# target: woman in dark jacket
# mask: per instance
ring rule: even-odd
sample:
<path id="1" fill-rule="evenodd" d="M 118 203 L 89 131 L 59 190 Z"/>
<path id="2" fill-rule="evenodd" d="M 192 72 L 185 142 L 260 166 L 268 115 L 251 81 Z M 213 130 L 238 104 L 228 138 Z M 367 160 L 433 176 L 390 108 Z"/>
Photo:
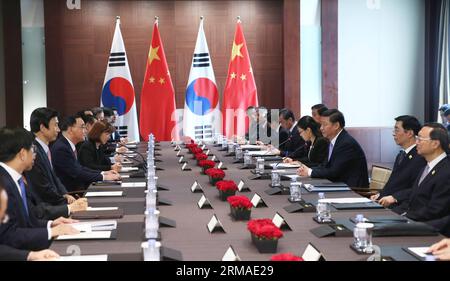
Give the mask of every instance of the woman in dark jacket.
<path id="1" fill-rule="evenodd" d="M 108 141 L 111 135 L 115 129 L 112 125 L 107 122 L 103 121 L 99 121 L 94 124 L 92 128 L 88 134 L 88 138 L 81 146 L 78 152 L 78 159 L 80 164 L 91 169 L 104 171 L 108 171 L 113 170 L 117 172 L 121 171 L 121 165 L 117 163 L 113 165 L 110 159 L 106 156 L 105 151 L 105 145 Z"/>
<path id="2" fill-rule="evenodd" d="M 326 161 L 328 157 L 328 153 L 329 143 L 328 139 L 324 138 L 320 130 L 320 124 L 315 121 L 312 117 L 308 116 L 303 116 L 297 123 L 298 130 L 300 135 L 305 141 L 305 142 L 310 143 L 309 150 L 307 156 L 303 157 L 299 159 L 295 159 L 285 158 L 284 161 L 286 163 L 298 164 L 300 162 L 310 167 L 316 166 Z"/>

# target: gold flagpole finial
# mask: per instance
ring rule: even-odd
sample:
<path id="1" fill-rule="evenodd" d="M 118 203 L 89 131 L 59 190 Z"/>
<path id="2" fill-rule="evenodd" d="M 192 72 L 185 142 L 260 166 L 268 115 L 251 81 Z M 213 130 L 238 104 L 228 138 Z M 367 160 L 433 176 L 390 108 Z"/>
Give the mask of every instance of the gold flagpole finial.
<path id="1" fill-rule="evenodd" d="M 157 22 L 159 19 L 159 18 L 160 17 L 156 16 L 154 17 Z"/>
<path id="2" fill-rule="evenodd" d="M 241 17 L 239 16 L 237 16 L 237 21 L 240 22 L 241 22 Z"/>
<path id="3" fill-rule="evenodd" d="M 200 20 L 203 20 L 204 18 L 204 16 L 200 16 Z"/>

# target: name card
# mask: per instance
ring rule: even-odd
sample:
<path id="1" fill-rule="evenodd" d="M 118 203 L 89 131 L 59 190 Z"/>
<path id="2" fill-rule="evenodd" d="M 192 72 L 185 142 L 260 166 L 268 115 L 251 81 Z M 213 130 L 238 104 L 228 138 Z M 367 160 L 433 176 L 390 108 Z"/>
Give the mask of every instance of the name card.
<path id="1" fill-rule="evenodd" d="M 251 200 L 252 205 L 256 208 L 261 207 L 267 207 L 267 206 L 259 194 L 255 193 L 255 194 Z"/>
<path id="2" fill-rule="evenodd" d="M 222 261 L 241 261 L 240 257 L 237 254 L 231 245 L 230 246 L 225 253 L 222 259 Z"/>
<path id="3" fill-rule="evenodd" d="M 213 216 L 207 225 L 207 228 L 210 233 L 212 233 L 218 231 L 225 232 L 223 228 L 222 224 L 218 219 L 215 214 Z"/>
<path id="4" fill-rule="evenodd" d="M 290 226 L 287 223 L 283 217 L 277 212 L 274 217 L 272 221 L 275 225 L 276 226 L 281 229 L 283 228 L 289 230 L 291 230 Z"/>
<path id="5" fill-rule="evenodd" d="M 306 248 L 303 254 L 302 255 L 302 259 L 303 257 L 304 261 L 325 261 L 325 259 L 322 253 L 311 243 L 309 243 Z"/>
<path id="6" fill-rule="evenodd" d="M 223 165 L 223 163 L 221 161 L 218 166 L 218 169 L 221 169 Z"/>
<path id="7" fill-rule="evenodd" d="M 203 190 L 201 185 L 196 181 L 195 181 L 191 187 L 191 190 L 193 193 L 198 192 L 202 192 Z"/>
<path id="8" fill-rule="evenodd" d="M 177 145 L 174 150 L 175 151 L 181 151 L 181 149 L 179 145 Z"/>
<path id="9" fill-rule="evenodd" d="M 209 149 L 204 153 L 207 155 L 211 154 L 210 153 L 210 150 Z"/>
<path id="10" fill-rule="evenodd" d="M 185 163 L 184 160 L 184 156 L 181 156 L 179 160 L 179 163 Z"/>
<path id="11" fill-rule="evenodd" d="M 190 171 L 191 169 L 187 167 L 187 162 L 184 162 L 184 163 L 181 169 L 183 171 Z"/>
<path id="12" fill-rule="evenodd" d="M 181 150 L 178 150 L 177 154 L 175 155 L 178 157 L 183 157 L 181 156 L 183 155 L 180 156 L 181 152 Z"/>
<path id="13" fill-rule="evenodd" d="M 240 180 L 239 184 L 238 185 L 238 191 L 241 192 L 249 191 L 249 188 L 248 188 L 243 180 Z"/>
<path id="14" fill-rule="evenodd" d="M 206 145 L 202 145 L 201 149 L 204 150 L 206 147 Z"/>
<path id="15" fill-rule="evenodd" d="M 211 161 L 216 161 L 217 159 L 215 155 L 213 155 L 213 158 L 212 156 Z"/>
<path id="16" fill-rule="evenodd" d="M 198 204 L 197 202 L 199 208 L 201 209 L 206 208 L 212 208 L 212 207 L 209 200 L 204 196 L 206 195 L 202 195 L 202 196 L 198 202 Z"/>

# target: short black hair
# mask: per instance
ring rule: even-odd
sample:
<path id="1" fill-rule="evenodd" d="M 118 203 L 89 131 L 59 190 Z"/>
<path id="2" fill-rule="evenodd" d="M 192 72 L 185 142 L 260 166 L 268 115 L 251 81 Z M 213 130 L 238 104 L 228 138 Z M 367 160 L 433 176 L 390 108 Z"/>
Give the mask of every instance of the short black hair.
<path id="1" fill-rule="evenodd" d="M 321 116 L 322 116 L 323 113 L 329 109 L 325 106 L 324 106 L 318 109 L 317 110 L 318 115 Z"/>
<path id="2" fill-rule="evenodd" d="M 433 129 L 430 133 L 430 139 L 433 140 L 438 140 L 443 151 L 447 152 L 448 154 L 449 148 L 449 137 L 447 129 L 441 124 L 435 122 L 432 122 L 424 124 L 424 127 L 428 127 Z"/>
<path id="3" fill-rule="evenodd" d="M 36 133 L 40 131 L 40 125 L 44 125 L 47 129 L 49 128 L 49 124 L 51 120 L 52 119 L 59 116 L 58 112 L 52 109 L 43 107 L 42 108 L 38 108 L 33 111 L 30 118 L 30 128 L 32 133 Z"/>
<path id="4" fill-rule="evenodd" d="M 75 115 L 66 117 L 61 121 L 60 126 L 61 131 L 65 132 L 66 131 L 67 131 L 69 127 L 73 127 L 76 123 L 76 119 L 79 118 L 83 119 L 83 117 L 78 115 Z"/>
<path id="5" fill-rule="evenodd" d="M 107 107 L 105 107 L 103 108 L 104 116 L 106 117 L 110 117 L 114 115 L 114 113 L 112 109 Z"/>
<path id="6" fill-rule="evenodd" d="M 295 116 L 293 112 L 291 110 L 287 109 L 285 110 L 281 110 L 279 113 L 280 116 L 285 120 L 293 119 L 292 120 L 294 123 L 295 121 Z"/>
<path id="7" fill-rule="evenodd" d="M 303 130 L 307 130 L 307 128 L 310 128 L 314 136 L 318 137 L 322 137 L 322 134 L 320 130 L 320 124 L 314 120 L 314 118 L 310 116 L 303 116 L 303 117 L 299 119 L 297 123 L 297 127 L 302 129 Z"/>
<path id="8" fill-rule="evenodd" d="M 317 105 L 313 105 L 311 108 L 311 110 L 319 110 L 320 108 L 327 107 L 323 104 L 315 104 Z"/>
<path id="9" fill-rule="evenodd" d="M 97 120 L 94 116 L 90 115 L 86 115 L 82 116 L 82 118 L 85 124 L 94 124 Z"/>
<path id="10" fill-rule="evenodd" d="M 21 128 L 11 129 L 6 127 L 0 128 L 0 162 L 8 162 L 14 159 L 21 149 L 31 150 L 32 145 L 34 140 L 34 136 L 31 132 L 26 130 L 27 129 Z"/>
<path id="11" fill-rule="evenodd" d="M 99 107 L 95 107 L 90 110 L 93 112 L 94 116 L 95 116 L 100 113 L 104 112 L 103 109 L 104 108 Z"/>
<path id="12" fill-rule="evenodd" d="M 402 126 L 404 130 L 412 130 L 414 134 L 414 135 L 418 135 L 419 132 L 422 127 L 420 123 L 416 117 L 408 115 L 403 115 L 395 118 L 395 121 L 400 122 L 402 122 Z"/>
<path id="13" fill-rule="evenodd" d="M 322 113 L 321 117 L 329 117 L 330 122 L 333 123 L 339 123 L 341 128 L 344 128 L 345 126 L 345 119 L 343 113 L 336 109 L 329 109 Z"/>

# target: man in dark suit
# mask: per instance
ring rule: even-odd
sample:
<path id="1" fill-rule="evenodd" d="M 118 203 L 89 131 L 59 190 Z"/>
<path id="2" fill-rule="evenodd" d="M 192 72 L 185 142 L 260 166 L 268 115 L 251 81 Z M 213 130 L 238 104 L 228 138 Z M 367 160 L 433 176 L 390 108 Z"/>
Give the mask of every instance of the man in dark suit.
<path id="1" fill-rule="evenodd" d="M 279 116 L 281 127 L 283 128 L 288 132 L 288 136 L 284 143 L 279 144 L 280 155 L 284 157 L 288 157 L 292 159 L 296 159 L 301 158 L 307 156 L 307 149 L 305 141 L 301 137 L 298 131 L 296 124 L 294 113 L 290 110 L 281 110 Z"/>
<path id="2" fill-rule="evenodd" d="M 75 221 L 63 217 L 53 221 L 41 220 L 36 217 L 33 212 L 29 194 L 31 187 L 28 186 L 27 180 L 23 175 L 24 171 L 29 171 L 32 167 L 34 159 L 33 135 L 24 129 L 12 129 L 2 128 L 0 131 L 0 177 L 3 181 L 8 197 L 8 208 L 9 222 L 0 226 L 0 244 L 7 245 L 18 249 L 35 250 L 40 250 L 48 248 L 53 237 L 66 234 L 78 234 L 77 230 L 69 225 Z"/>
<path id="3" fill-rule="evenodd" d="M 117 172 L 113 171 L 102 172 L 97 170 L 90 169 L 83 166 L 78 162 L 77 157 L 76 145 L 80 142 L 84 141 L 86 128 L 83 119 L 78 116 L 70 116 L 63 120 L 61 125 L 62 133 L 51 148 L 51 154 L 53 167 L 58 177 L 69 192 L 74 191 L 86 190 L 88 186 L 94 182 L 106 180 L 119 180 L 120 176 Z"/>
<path id="4" fill-rule="evenodd" d="M 47 260 L 51 260 L 59 257 L 58 254 L 51 250 L 44 250 L 36 252 L 35 251 L 23 250 L 18 249 L 5 245 L 0 245 L 0 261 L 33 261 L 38 260 L 42 261 Z M 4 190 L 3 185 L 0 180 L 0 226 L 5 223 L 9 220 L 8 216 L 6 215 L 8 199 L 6 191 Z"/>
<path id="5" fill-rule="evenodd" d="M 440 123 L 428 123 L 423 126 L 419 133 L 416 141 L 418 154 L 424 157 L 427 163 L 416 179 L 412 188 L 409 198 L 393 209 L 396 212 L 416 221 L 428 221 L 440 219 L 450 215 L 450 160 L 446 153 L 448 149 L 449 139 L 445 128 Z"/>
<path id="6" fill-rule="evenodd" d="M 425 158 L 417 154 L 416 142 L 415 138 L 422 127 L 420 123 L 415 117 L 406 115 L 395 118 L 396 122 L 394 127 L 393 136 L 396 144 L 402 147 L 402 149 L 396 157 L 391 176 L 380 193 L 372 196 L 371 199 L 376 200 L 385 207 L 395 207 L 398 203 L 408 199 L 412 187 L 417 176 L 426 164 Z"/>
<path id="7" fill-rule="evenodd" d="M 300 176 L 316 178 L 325 178 L 334 182 L 343 182 L 352 187 L 368 187 L 368 172 L 366 158 L 364 152 L 356 140 L 344 129 L 345 125 L 344 115 L 336 109 L 331 109 L 324 112 L 321 117 L 321 129 L 323 136 L 330 140 L 328 160 L 325 163 L 314 168 L 310 168 L 303 164 L 297 172 Z"/>
<path id="8" fill-rule="evenodd" d="M 32 170 L 26 173 L 33 187 L 31 192 L 36 203 L 36 214 L 39 218 L 48 219 L 54 219 L 62 216 L 67 217 L 74 212 L 87 210 L 87 200 L 83 198 L 77 200 L 69 194 L 64 186 L 54 172 L 51 160 L 51 155 L 49 147 L 49 143 L 54 142 L 60 132 L 58 124 L 58 113 L 52 109 L 46 108 L 38 108 L 32 112 L 30 119 L 30 127 L 35 136 L 34 144 L 36 149 L 36 157 Z"/>

